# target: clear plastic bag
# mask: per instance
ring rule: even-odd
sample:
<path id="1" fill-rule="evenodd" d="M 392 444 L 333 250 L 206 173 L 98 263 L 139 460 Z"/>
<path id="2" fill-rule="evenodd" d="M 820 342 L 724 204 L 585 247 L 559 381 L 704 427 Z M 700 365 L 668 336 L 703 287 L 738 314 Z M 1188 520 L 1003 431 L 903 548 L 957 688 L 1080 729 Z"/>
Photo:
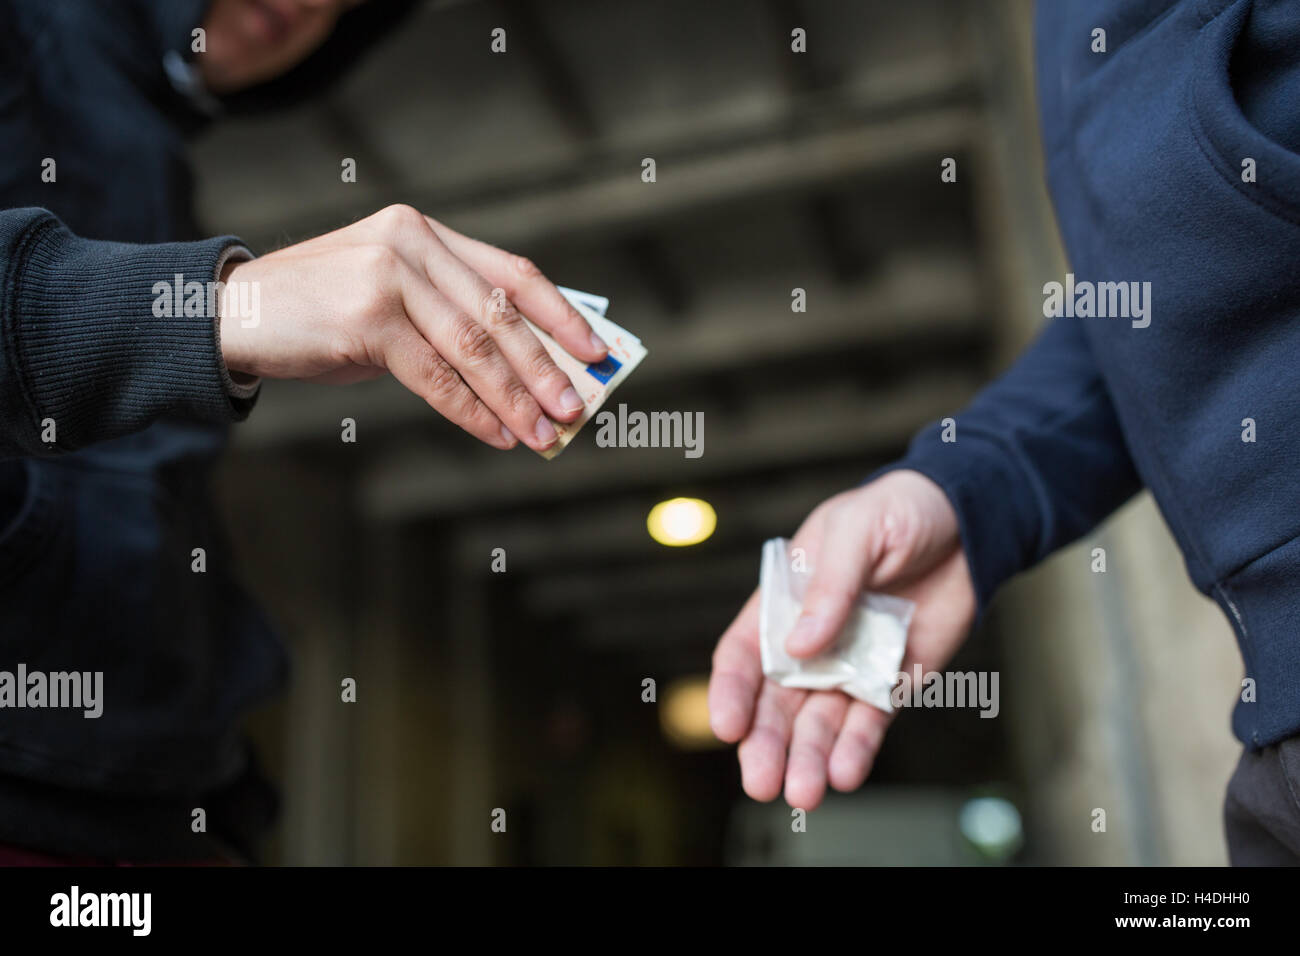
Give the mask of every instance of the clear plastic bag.
<path id="1" fill-rule="evenodd" d="M 801 610 L 812 567 L 797 567 L 788 539 L 776 538 L 764 543 L 760 576 L 760 645 L 764 675 L 785 686 L 812 689 L 837 689 L 887 712 L 892 710 L 890 694 L 899 674 L 915 602 L 884 594 L 864 593 L 837 640 L 825 653 L 805 661 L 786 654 L 785 644 Z"/>

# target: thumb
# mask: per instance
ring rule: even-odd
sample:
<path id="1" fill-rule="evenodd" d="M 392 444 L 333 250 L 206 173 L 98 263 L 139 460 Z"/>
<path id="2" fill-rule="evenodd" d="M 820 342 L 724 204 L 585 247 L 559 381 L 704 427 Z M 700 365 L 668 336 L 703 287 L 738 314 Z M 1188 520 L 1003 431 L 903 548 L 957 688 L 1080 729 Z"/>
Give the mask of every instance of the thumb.
<path id="1" fill-rule="evenodd" d="M 812 577 L 806 590 L 801 613 L 786 643 L 786 650 L 790 655 L 801 658 L 815 656 L 831 646 L 845 625 L 862 591 L 867 573 L 876 563 L 882 541 L 867 530 L 876 523 L 865 521 L 846 508 L 847 513 L 829 516 L 821 546 L 815 559 Z"/>

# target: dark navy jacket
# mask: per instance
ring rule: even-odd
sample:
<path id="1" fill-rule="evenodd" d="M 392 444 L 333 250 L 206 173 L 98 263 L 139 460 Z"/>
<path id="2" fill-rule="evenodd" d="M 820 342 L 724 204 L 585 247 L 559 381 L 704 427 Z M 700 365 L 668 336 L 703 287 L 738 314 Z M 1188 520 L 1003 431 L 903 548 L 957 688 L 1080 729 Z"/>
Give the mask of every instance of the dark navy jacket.
<path id="1" fill-rule="evenodd" d="M 956 418 L 956 442 L 945 442 L 938 424 L 920 434 L 899 466 L 918 469 L 940 483 L 956 506 L 982 609 L 1001 582 L 1091 529 L 1143 485 L 1151 490 L 1178 543 L 1195 586 L 1219 603 L 1235 631 L 1256 695 L 1234 707 L 1233 732 L 1255 747 L 1300 733 L 1300 5 L 1292 0 L 1043 0 L 1037 12 L 1037 71 L 1049 183 L 1076 282 L 1151 282 L 1150 325 L 1143 328 L 1124 318 L 1052 318 L 1027 353 Z M 1106 29 L 1106 53 L 1091 51 L 1096 28 Z"/>
<path id="2" fill-rule="evenodd" d="M 254 397 L 239 395 L 223 366 L 212 316 L 157 317 L 156 282 L 210 282 L 237 239 L 201 239 L 192 214 L 186 137 L 204 124 L 200 98 L 180 94 L 162 66 L 169 50 L 186 53 L 209 0 L 0 0 L 0 643 L 0 671 L 103 672 L 103 714 L 87 720 L 80 710 L 0 708 L 0 841 L 96 857 L 190 859 L 213 851 L 190 827 L 193 807 L 207 810 L 209 835 L 241 850 L 269 820 L 272 797 L 256 773 L 238 729 L 240 717 L 284 683 L 284 651 L 234 576 L 226 543 L 210 503 L 210 475 L 231 423 L 248 415 Z M 372 3 L 345 17 L 330 45 L 285 79 L 229 101 L 234 108 L 255 108 L 318 92 L 410 2 Z M 196 547 L 206 550 L 206 572 L 191 570 Z M 41 175 L 54 160 L 52 183 Z"/>

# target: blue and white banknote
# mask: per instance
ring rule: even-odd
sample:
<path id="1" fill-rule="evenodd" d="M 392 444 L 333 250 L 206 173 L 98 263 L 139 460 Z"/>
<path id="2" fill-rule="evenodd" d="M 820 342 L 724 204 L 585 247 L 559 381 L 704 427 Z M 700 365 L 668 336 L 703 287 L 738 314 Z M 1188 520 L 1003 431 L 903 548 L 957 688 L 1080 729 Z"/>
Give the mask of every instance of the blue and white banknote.
<path id="1" fill-rule="evenodd" d="M 609 347 L 608 357 L 600 363 L 585 363 L 568 354 L 546 333 L 529 322 L 529 327 L 541 342 L 554 362 L 568 375 L 584 404 L 584 409 L 578 418 L 570 423 L 553 422 L 558 435 L 557 441 L 540 454 L 549 460 L 560 454 L 586 422 L 593 417 L 616 387 L 632 372 L 647 354 L 647 350 L 638 338 L 605 317 L 608 298 L 561 287 L 561 292 Z"/>

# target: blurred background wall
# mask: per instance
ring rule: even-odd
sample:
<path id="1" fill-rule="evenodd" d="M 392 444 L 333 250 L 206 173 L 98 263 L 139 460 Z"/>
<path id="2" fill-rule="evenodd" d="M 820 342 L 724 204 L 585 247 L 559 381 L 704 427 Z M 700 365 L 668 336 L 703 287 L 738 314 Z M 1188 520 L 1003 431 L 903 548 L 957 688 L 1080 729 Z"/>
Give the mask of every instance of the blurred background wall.
<path id="1" fill-rule="evenodd" d="M 793 530 L 812 507 L 900 453 L 916 428 L 954 411 L 1013 358 L 1041 321 L 1042 285 L 1067 271 L 1041 178 L 1032 77 L 1030 4 L 1016 0 L 601 2 L 597 0 L 430 0 L 326 100 L 287 114 L 220 125 L 197 149 L 203 223 L 266 251 L 405 201 L 465 232 L 533 257 L 556 282 L 610 296 L 610 317 L 643 338 L 651 355 L 615 396 L 633 409 L 704 412 L 704 455 L 688 460 L 679 449 L 598 449 L 591 425 L 557 461 L 482 448 L 389 380 L 343 389 L 268 382 L 254 416 L 239 429 L 221 484 L 245 579 L 283 632 L 297 662 L 292 689 L 251 728 L 284 795 L 283 821 L 267 857 L 281 863 L 1221 863 L 1225 858 L 1218 807 L 1236 754 L 1227 721 L 1242 669 L 1226 623 L 1187 583 L 1181 559 L 1148 497 L 1137 499 L 1096 533 L 1010 585 L 951 669 L 1000 672 L 1001 714 L 989 721 L 972 710 L 909 710 L 894 725 L 869 783 L 857 794 L 832 796 L 796 836 L 785 804 L 756 805 L 741 794 L 734 750 L 710 743 L 701 692 L 714 642 L 756 584 L 761 541 Z M 677 494 L 707 499 L 719 514 L 716 534 L 693 548 L 663 548 L 646 534 L 648 509 Z M 973 800 L 991 797 L 1020 815 L 990 843 Z M 340 681 L 357 680 L 357 703 L 340 702 Z M 806 29 L 808 53 L 791 53 L 793 28 Z M 806 289 L 807 313 L 791 314 L 792 289 Z M 956 159 L 957 182 L 941 182 L 940 162 Z M 356 159 L 356 183 L 341 182 L 342 159 Z M 495 27 L 506 29 L 507 52 L 490 52 Z M 1107 572 L 1091 571 L 1095 547 L 1107 549 Z M 341 442 L 343 418 L 356 421 L 356 443 Z M 493 809 L 506 810 L 506 833 L 491 832 Z M 641 181 L 644 158 L 657 161 L 657 182 Z M 495 548 L 505 549 L 506 572 L 490 570 Z M 657 703 L 642 702 L 645 679 L 656 681 Z"/>

